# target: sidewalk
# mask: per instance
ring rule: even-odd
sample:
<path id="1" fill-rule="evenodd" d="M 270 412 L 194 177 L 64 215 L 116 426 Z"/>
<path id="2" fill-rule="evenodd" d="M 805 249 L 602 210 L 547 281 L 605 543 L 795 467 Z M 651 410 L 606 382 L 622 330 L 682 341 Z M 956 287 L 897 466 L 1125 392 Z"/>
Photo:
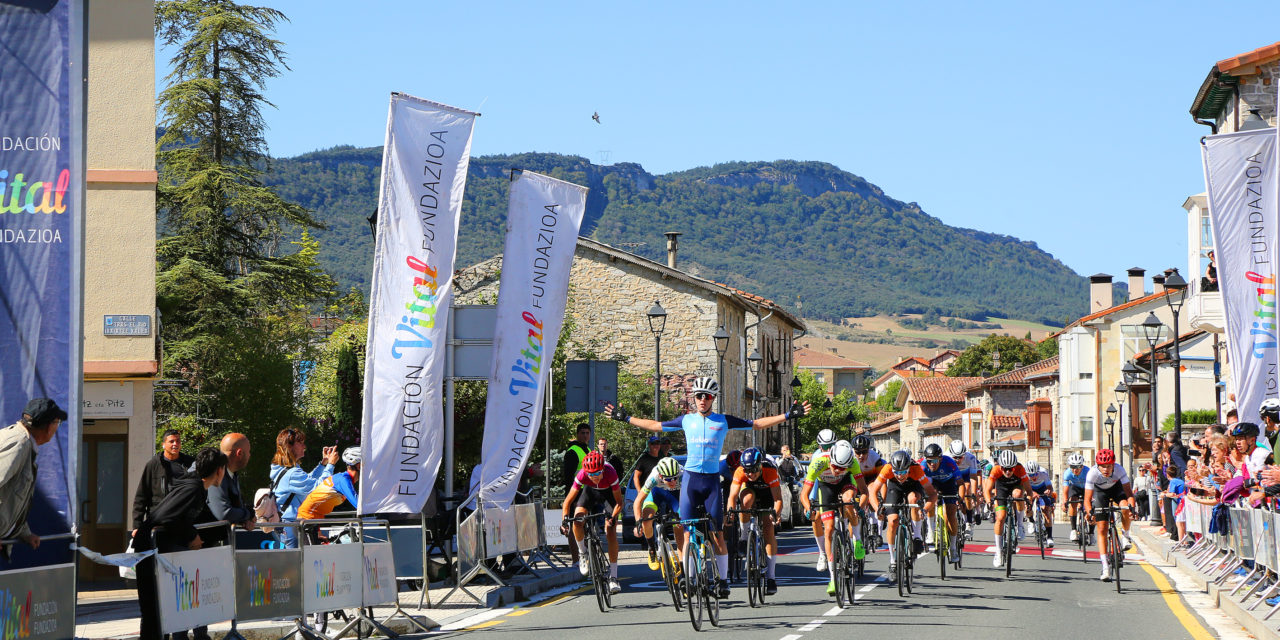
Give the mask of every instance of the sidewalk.
<path id="1" fill-rule="evenodd" d="M 465 588 L 484 603 L 478 602 L 460 591 L 441 602 L 452 586 L 432 586 L 428 591 L 432 608 L 418 609 L 420 591 L 400 592 L 399 603 L 407 613 L 416 617 L 424 624 L 433 629 L 475 614 L 483 610 L 526 600 L 539 593 L 583 581 L 575 566 L 549 570 L 540 564 L 537 568 L 538 577 L 526 573 L 507 580 L 507 587 L 498 587 L 486 578 L 478 579 Z M 112 590 L 84 591 L 77 594 L 76 623 L 76 637 L 90 639 L 137 639 L 139 629 L 139 610 L 136 590 Z M 248 640 L 276 640 L 295 628 L 291 620 L 279 619 L 238 624 L 237 630 Z M 422 633 L 402 616 L 383 624 L 396 633 Z M 210 635 L 217 639 L 231 628 L 230 622 L 209 626 Z M 391 606 L 374 607 L 375 618 L 381 622 L 396 610 Z M 343 625 L 337 621 L 331 621 L 329 630 L 334 631 Z"/>
<path id="2" fill-rule="evenodd" d="M 1184 550 L 1172 551 L 1175 544 L 1167 535 L 1158 535 L 1158 527 L 1135 522 L 1131 529 L 1136 541 L 1149 548 L 1151 564 L 1172 579 L 1178 592 L 1182 593 L 1198 614 L 1218 630 L 1225 637 L 1224 628 L 1240 629 L 1239 634 L 1247 633 L 1260 640 L 1280 640 L 1280 634 L 1276 630 L 1280 625 L 1280 614 L 1268 620 L 1261 619 L 1273 607 L 1261 602 L 1252 612 L 1247 609 L 1259 602 L 1257 595 L 1244 602 L 1241 597 L 1249 590 L 1247 586 L 1242 588 L 1234 596 L 1230 593 L 1240 584 L 1227 579 L 1222 586 L 1211 584 L 1209 576 L 1195 568 L 1187 558 Z M 1170 566 L 1160 566 L 1154 563 L 1158 559 L 1166 561 Z"/>

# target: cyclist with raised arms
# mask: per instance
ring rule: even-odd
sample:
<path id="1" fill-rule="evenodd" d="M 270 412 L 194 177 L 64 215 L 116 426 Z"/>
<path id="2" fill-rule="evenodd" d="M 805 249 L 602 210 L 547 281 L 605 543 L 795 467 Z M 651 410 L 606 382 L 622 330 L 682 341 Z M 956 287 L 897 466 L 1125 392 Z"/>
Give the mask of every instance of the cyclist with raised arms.
<path id="1" fill-rule="evenodd" d="M 766 459 L 764 455 L 758 448 L 752 447 L 743 451 L 739 459 L 740 465 L 734 472 L 727 502 L 729 510 L 738 508 L 739 501 L 743 510 L 772 507 L 774 513 L 772 517 L 757 518 L 763 534 L 767 559 L 766 595 L 774 595 L 777 590 L 775 569 L 777 546 L 775 528 L 782 510 L 781 486 L 778 472 L 774 464 Z M 739 540 L 740 550 L 745 547 L 749 514 L 743 512 L 739 517 Z"/>
<path id="2" fill-rule="evenodd" d="M 957 507 L 960 487 L 968 483 L 968 471 L 961 471 L 953 458 L 943 455 L 941 446 L 935 443 L 926 445 L 921 463 L 924 472 L 936 489 L 945 508 L 951 547 L 948 551 L 953 559 L 957 555 L 958 531 Z M 932 511 L 925 515 L 932 516 Z"/>
<path id="3" fill-rule="evenodd" d="M 1007 499 L 1012 498 L 1020 498 L 1031 495 L 1030 480 L 1023 465 L 1019 463 L 1013 451 L 1005 449 L 999 452 L 994 465 L 985 481 L 984 488 L 984 496 L 990 503 L 993 497 L 992 493 L 994 489 L 997 502 L 993 502 L 995 514 L 995 540 L 1000 541 L 1009 513 Z M 1022 526 L 1020 508 L 1015 506 L 1013 526 L 1017 527 L 1018 537 L 1025 535 Z M 1003 564 L 1003 555 L 997 551 L 994 555 L 993 566 L 999 569 Z"/>
<path id="4" fill-rule="evenodd" d="M 1132 512 L 1137 508 L 1129 478 L 1122 466 L 1115 464 L 1115 453 L 1110 449 L 1101 449 L 1095 456 L 1096 466 L 1090 470 L 1086 478 L 1084 502 L 1094 508 L 1105 507 L 1114 503 L 1128 506 L 1128 510 L 1122 514 L 1124 550 L 1130 549 L 1132 545 L 1129 530 Z M 1102 518 L 1095 518 L 1091 510 L 1088 515 L 1089 521 L 1096 521 L 1098 549 L 1101 557 L 1102 570 L 1099 580 L 1111 581 L 1109 559 L 1107 554 L 1109 513 Z"/>
<path id="5" fill-rule="evenodd" d="M 665 457 L 660 460 L 640 487 L 633 504 L 634 514 L 644 538 L 648 552 L 650 568 L 656 570 L 658 566 L 657 550 L 652 520 L 645 520 L 655 515 L 670 513 L 678 513 L 679 501 L 680 479 L 682 467 L 674 457 Z M 679 524 L 673 528 L 678 546 L 682 552 L 684 531 Z"/>
<path id="6" fill-rule="evenodd" d="M 915 463 L 908 451 L 900 450 L 892 454 L 888 465 L 884 466 L 869 490 L 870 499 L 874 509 L 879 512 L 881 504 L 902 504 L 904 500 L 912 504 L 918 504 L 922 495 L 926 500 L 925 510 L 936 503 L 939 495 L 919 464 Z M 895 545 L 898 514 L 896 509 L 891 513 L 886 513 L 886 526 L 884 530 L 890 553 L 890 574 L 896 567 L 896 563 L 902 559 L 896 557 Z M 912 513 L 913 547 L 912 552 L 917 556 L 923 549 L 923 542 L 921 538 L 922 509 L 913 509 Z M 883 500 L 879 497 L 883 491 Z"/>
<path id="7" fill-rule="evenodd" d="M 835 513 L 832 509 L 825 507 L 814 508 L 814 504 L 833 504 L 839 501 L 849 503 L 854 502 L 855 492 L 865 494 L 868 490 L 862 478 L 862 472 L 851 445 L 846 441 L 835 442 L 829 451 L 811 459 L 800 494 L 802 507 L 821 533 L 820 553 L 830 559 L 832 549 Z M 865 549 L 861 541 L 858 515 L 853 505 L 849 504 L 843 507 L 854 545 L 854 559 L 865 558 Z M 829 575 L 828 595 L 835 595 L 835 572 L 837 568 L 826 562 Z M 812 517 L 816 511 L 820 517 Z"/>
<path id="8" fill-rule="evenodd" d="M 1041 508 L 1031 510 L 1031 517 L 1041 517 L 1044 524 L 1046 537 L 1045 546 L 1052 548 L 1056 545 L 1053 539 L 1053 508 L 1058 498 L 1053 489 L 1049 472 L 1034 461 L 1030 461 L 1025 466 L 1031 486 L 1034 500 L 1038 499 L 1043 501 Z"/>
<path id="9" fill-rule="evenodd" d="M 727 598 L 730 592 L 724 576 L 728 576 L 728 556 L 722 531 L 724 520 L 719 491 L 719 458 L 729 429 L 765 429 L 782 423 L 788 419 L 802 417 L 810 408 L 808 403 L 794 404 L 787 413 L 748 421 L 737 417 L 714 413 L 712 408 L 720 390 L 718 383 L 710 377 L 699 377 L 694 380 L 693 389 L 696 411 L 665 422 L 630 416 L 624 409 L 608 404 L 604 407 L 612 419 L 652 432 L 683 430 L 688 452 L 681 489 L 679 508 L 680 517 L 687 520 L 695 518 L 697 505 L 702 505 L 711 523 L 709 532 L 715 549 L 715 559 L 721 578 L 717 587 L 718 597 Z M 686 562 L 691 557 L 685 553 Z"/>
<path id="10" fill-rule="evenodd" d="M 1084 457 L 1078 453 L 1073 453 L 1067 458 L 1068 472 L 1062 477 L 1062 492 L 1065 496 L 1062 507 L 1063 512 L 1067 515 L 1069 522 L 1074 522 L 1077 506 L 1072 502 L 1078 500 L 1083 501 L 1084 497 L 1086 480 L 1087 475 L 1091 469 L 1085 465 Z M 1070 535 L 1070 542 L 1078 542 L 1079 535 L 1087 532 L 1079 531 L 1072 528 Z"/>
<path id="11" fill-rule="evenodd" d="M 623 501 L 619 476 L 615 469 L 605 462 L 603 454 L 598 451 L 591 451 L 584 459 L 582 468 L 575 477 L 569 492 L 564 501 L 562 532 L 569 528 L 571 508 L 574 517 L 598 512 L 608 505 L 613 507 L 604 526 L 608 545 L 609 567 L 609 593 L 619 593 L 620 587 L 617 581 L 618 563 L 618 542 L 615 527 L 622 509 Z M 585 522 L 572 522 L 572 531 L 579 553 L 579 571 L 584 576 L 589 575 L 589 565 L 585 545 Z"/>
<path id="12" fill-rule="evenodd" d="M 981 468 L 977 457 L 969 451 L 962 440 L 957 439 L 950 442 L 949 449 L 952 458 L 960 470 L 967 473 L 967 481 L 960 484 L 961 506 L 963 515 L 967 522 L 975 526 L 981 524 L 980 510 L 977 508 L 980 495 Z"/>

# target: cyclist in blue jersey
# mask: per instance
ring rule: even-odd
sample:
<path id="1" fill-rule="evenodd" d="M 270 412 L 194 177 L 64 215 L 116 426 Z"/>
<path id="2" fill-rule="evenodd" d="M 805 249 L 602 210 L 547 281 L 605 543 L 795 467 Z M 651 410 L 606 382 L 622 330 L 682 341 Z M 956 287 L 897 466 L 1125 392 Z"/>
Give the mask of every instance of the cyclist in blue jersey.
<path id="1" fill-rule="evenodd" d="M 1077 452 L 1069 456 L 1067 461 L 1069 470 L 1062 478 L 1064 499 L 1063 504 L 1063 511 L 1067 514 L 1069 522 L 1073 522 L 1077 507 L 1072 501 L 1076 500 L 1083 501 L 1086 484 L 1086 479 L 1091 469 L 1084 464 L 1084 457 Z M 1083 532 L 1070 531 L 1070 540 L 1075 543 Z"/>
<path id="2" fill-rule="evenodd" d="M 728 431 L 732 429 L 765 429 L 782 423 L 786 420 L 803 416 L 810 408 L 808 403 L 794 404 L 787 413 L 748 421 L 737 417 L 712 412 L 712 407 L 721 390 L 714 379 L 705 376 L 694 379 L 693 389 L 696 411 L 665 422 L 634 417 L 621 408 L 606 403 L 605 410 L 612 419 L 652 432 L 683 430 L 685 434 L 687 453 L 679 503 L 680 519 L 694 519 L 697 505 L 702 505 L 711 521 L 710 534 L 714 546 L 717 566 L 721 579 L 717 589 L 719 597 L 724 598 L 729 596 L 728 582 L 722 577 L 728 575 L 728 556 L 723 534 L 723 505 L 720 498 L 720 457 Z"/>
<path id="3" fill-rule="evenodd" d="M 960 487 L 967 484 L 969 477 L 969 470 L 961 470 L 954 459 L 943 454 L 941 446 L 933 442 L 924 448 L 924 456 L 920 462 L 926 476 L 934 486 L 941 501 L 945 506 L 951 548 L 949 552 L 952 558 L 956 556 L 958 538 L 956 534 L 958 530 L 957 507 L 959 500 Z M 934 505 L 925 503 L 926 514 L 932 514 Z"/>
<path id="4" fill-rule="evenodd" d="M 1038 515 L 1043 519 L 1046 535 L 1045 545 L 1050 548 L 1055 546 L 1052 529 L 1053 525 L 1053 508 L 1057 498 L 1053 489 L 1049 472 L 1034 461 L 1030 461 L 1025 466 L 1031 485 L 1031 489 L 1034 494 L 1033 501 L 1039 500 L 1040 509 L 1032 509 L 1029 513 L 1029 518 Z"/>

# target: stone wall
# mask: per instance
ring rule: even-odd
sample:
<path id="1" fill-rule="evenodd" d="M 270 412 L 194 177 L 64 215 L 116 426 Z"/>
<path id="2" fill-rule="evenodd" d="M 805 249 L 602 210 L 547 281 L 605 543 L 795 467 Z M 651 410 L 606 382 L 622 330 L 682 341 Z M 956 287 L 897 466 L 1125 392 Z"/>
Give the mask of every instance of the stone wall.
<path id="1" fill-rule="evenodd" d="M 1277 121 L 1276 99 L 1277 93 L 1276 79 L 1280 72 L 1280 61 L 1276 61 L 1258 67 L 1259 73 L 1241 77 L 1238 85 L 1239 99 L 1228 101 L 1219 121 L 1219 133 L 1235 132 L 1237 119 L 1242 123 L 1250 108 L 1258 108 L 1260 116 L 1267 120 L 1271 126 L 1275 126 Z M 1236 71 L 1243 72 L 1244 68 Z"/>
<path id="2" fill-rule="evenodd" d="M 996 387 L 988 390 L 991 408 L 993 415 L 1010 415 L 1021 416 L 1026 410 L 1026 403 L 1028 399 L 1028 394 L 1025 387 Z"/>

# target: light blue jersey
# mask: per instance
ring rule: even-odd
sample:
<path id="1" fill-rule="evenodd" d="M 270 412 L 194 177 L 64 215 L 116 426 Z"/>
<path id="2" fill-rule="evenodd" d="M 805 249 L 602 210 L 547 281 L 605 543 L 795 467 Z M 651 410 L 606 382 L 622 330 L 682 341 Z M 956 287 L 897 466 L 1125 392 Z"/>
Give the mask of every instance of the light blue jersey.
<path id="1" fill-rule="evenodd" d="M 752 429 L 752 422 L 733 416 L 715 413 L 704 416 L 698 413 L 690 413 L 678 418 L 661 423 L 664 431 L 684 430 L 688 456 L 684 466 L 685 470 L 705 474 L 718 474 L 720 467 L 720 457 L 729 429 Z"/>
<path id="2" fill-rule="evenodd" d="M 1063 481 L 1065 485 L 1083 490 L 1085 487 L 1085 480 L 1090 470 L 1089 466 L 1083 466 L 1078 473 L 1070 469 L 1063 477 Z"/>

